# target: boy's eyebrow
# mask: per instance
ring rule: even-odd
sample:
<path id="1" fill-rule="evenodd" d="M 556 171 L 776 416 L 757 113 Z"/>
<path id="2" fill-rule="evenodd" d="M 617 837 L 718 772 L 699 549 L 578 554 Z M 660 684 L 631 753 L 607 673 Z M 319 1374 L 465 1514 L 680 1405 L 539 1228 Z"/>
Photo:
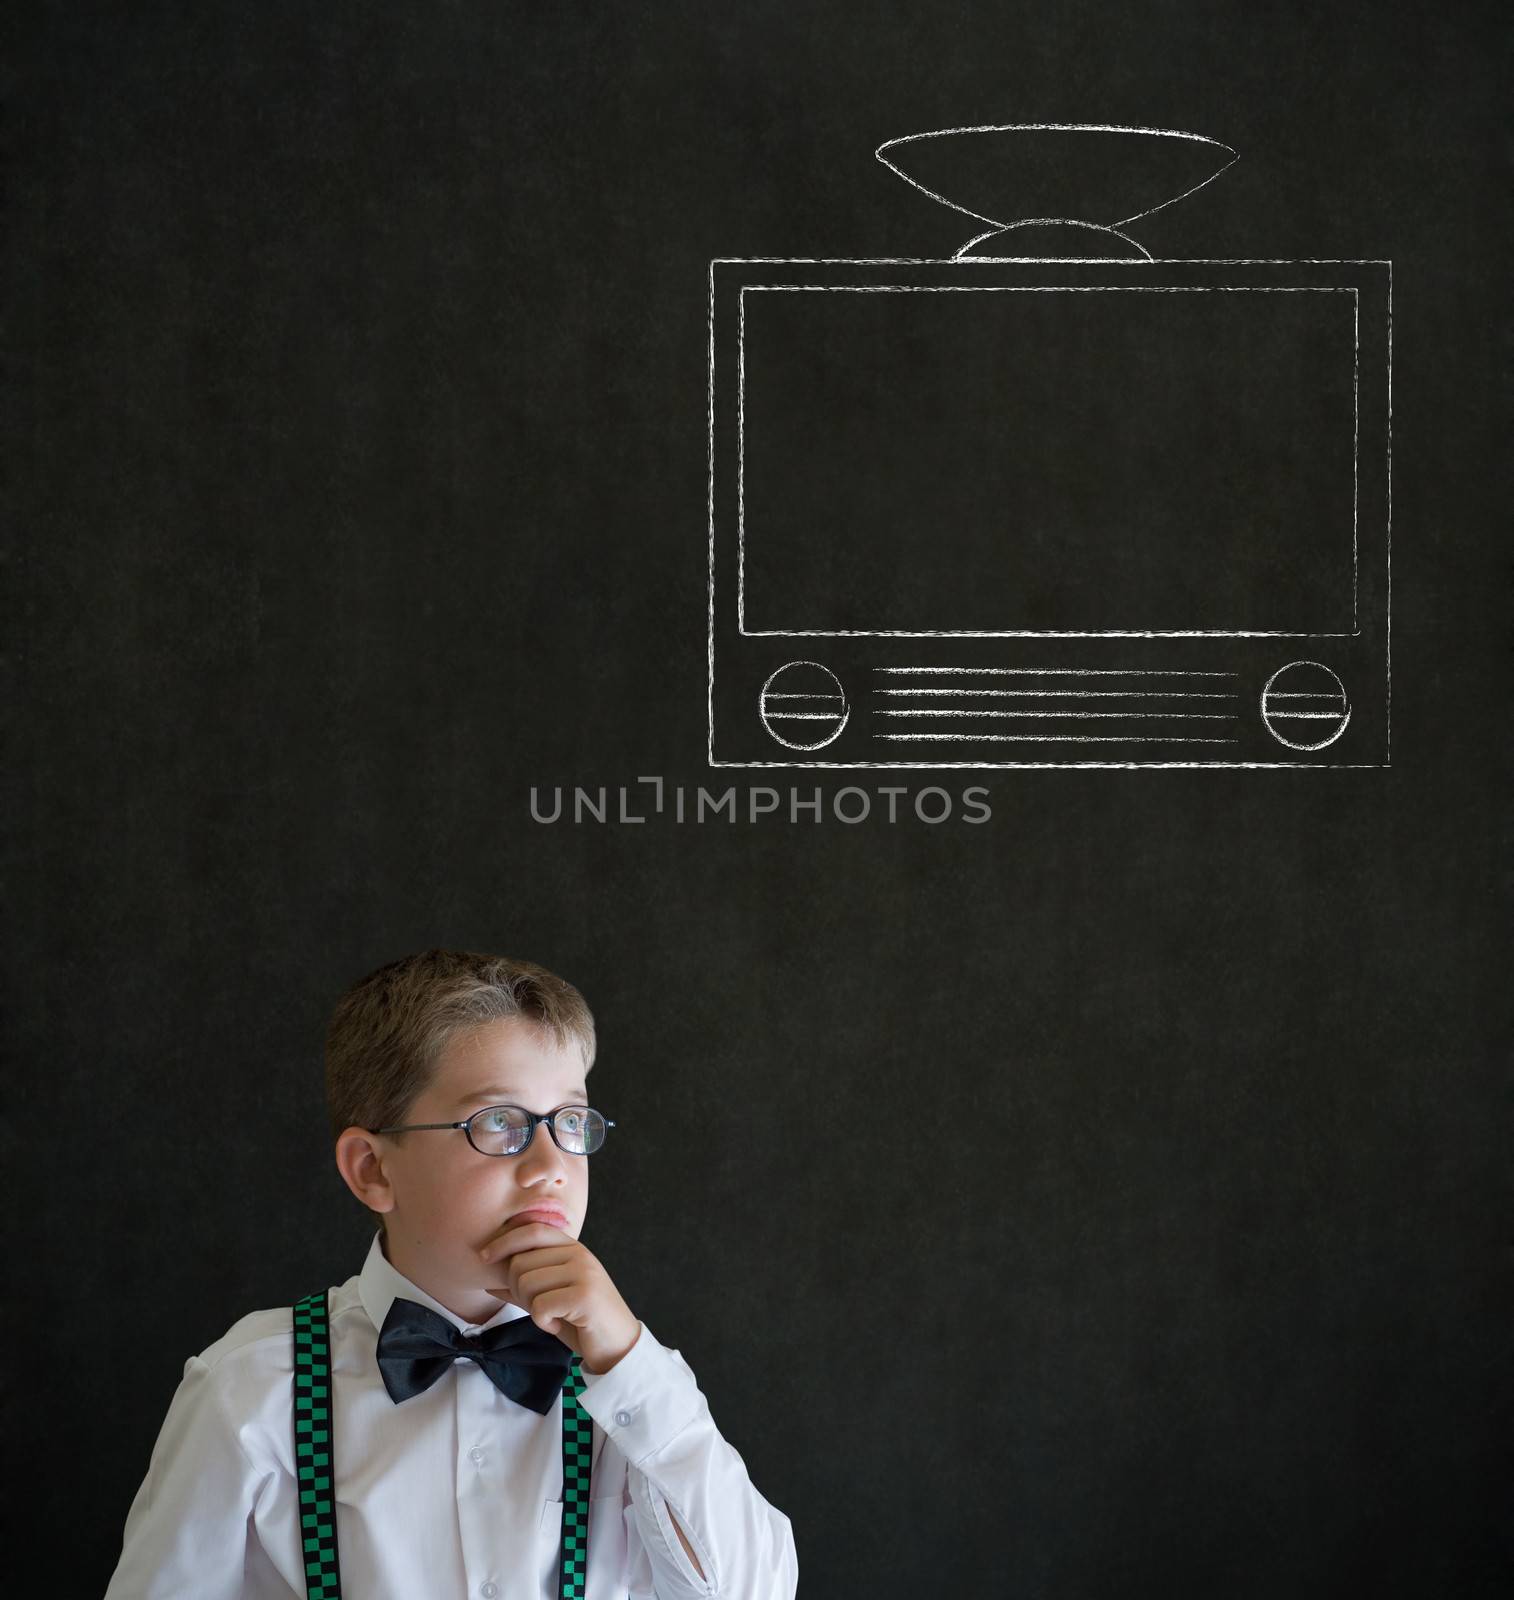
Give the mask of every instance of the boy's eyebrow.
<path id="1" fill-rule="evenodd" d="M 496 1087 L 476 1090 L 457 1101 L 452 1109 L 459 1110 L 474 1102 L 509 1103 L 519 1104 L 521 1091 L 511 1088 Z M 587 1104 L 587 1090 L 580 1087 L 570 1091 L 568 1099 L 562 1103 Z"/>

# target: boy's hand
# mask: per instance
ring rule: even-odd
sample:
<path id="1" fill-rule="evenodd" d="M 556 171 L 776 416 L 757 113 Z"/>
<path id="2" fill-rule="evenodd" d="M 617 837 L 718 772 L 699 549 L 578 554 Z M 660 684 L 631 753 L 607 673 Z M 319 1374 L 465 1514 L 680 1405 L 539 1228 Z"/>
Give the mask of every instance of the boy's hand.
<path id="1" fill-rule="evenodd" d="M 488 1285 L 486 1292 L 524 1307 L 538 1327 L 555 1335 L 579 1355 L 585 1368 L 596 1375 L 608 1371 L 632 1348 L 642 1328 L 598 1259 L 575 1238 L 550 1223 L 532 1220 L 509 1226 L 480 1251 L 483 1262 L 497 1264 L 503 1276 L 499 1286 Z"/>

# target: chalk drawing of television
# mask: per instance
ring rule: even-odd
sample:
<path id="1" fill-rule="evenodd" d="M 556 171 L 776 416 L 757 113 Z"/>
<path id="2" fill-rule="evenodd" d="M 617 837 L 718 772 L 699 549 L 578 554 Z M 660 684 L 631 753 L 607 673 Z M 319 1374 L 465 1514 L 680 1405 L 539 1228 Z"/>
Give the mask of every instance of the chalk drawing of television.
<path id="1" fill-rule="evenodd" d="M 1120 226 L 1063 215 L 992 227 L 949 259 L 716 259 L 709 267 L 709 763 L 717 767 L 1388 766 L 1389 757 L 1391 262 L 1376 261 L 1152 258 Z M 1090 150 L 1088 169 L 1108 170 L 1108 149 L 1164 150 L 1189 166 L 1157 177 L 1170 190 L 1226 148 L 1193 135 L 1078 125 L 1034 130 L 1062 136 L 1052 182 L 1072 185 L 1065 152 Z M 941 135 L 916 135 L 879 148 L 886 165 L 944 157 Z M 1028 129 L 967 129 L 949 136 L 1018 135 L 1022 151 Z"/>

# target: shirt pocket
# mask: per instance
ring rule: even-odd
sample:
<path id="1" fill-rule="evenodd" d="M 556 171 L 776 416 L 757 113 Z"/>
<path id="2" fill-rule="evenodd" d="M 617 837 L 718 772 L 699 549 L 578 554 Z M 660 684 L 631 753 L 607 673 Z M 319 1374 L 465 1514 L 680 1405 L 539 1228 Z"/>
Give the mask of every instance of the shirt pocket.
<path id="1" fill-rule="evenodd" d="M 628 1574 L 625 1494 L 623 1489 L 591 1497 L 588 1502 L 585 1600 L 616 1600 L 627 1592 Z M 540 1515 L 537 1546 L 542 1595 L 558 1595 L 558 1560 L 561 1547 L 563 1501 L 544 1501 Z"/>

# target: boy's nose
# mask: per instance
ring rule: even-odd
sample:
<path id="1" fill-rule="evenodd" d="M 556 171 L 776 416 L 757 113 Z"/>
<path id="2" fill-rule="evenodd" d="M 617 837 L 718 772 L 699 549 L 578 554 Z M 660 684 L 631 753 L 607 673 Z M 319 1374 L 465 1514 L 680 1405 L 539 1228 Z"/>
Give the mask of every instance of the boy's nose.
<path id="1" fill-rule="evenodd" d="M 537 1125 L 527 1146 L 515 1159 L 520 1164 L 528 1164 L 533 1167 L 544 1164 L 555 1165 L 562 1163 L 564 1157 L 552 1137 L 551 1130 L 545 1121 Z"/>

